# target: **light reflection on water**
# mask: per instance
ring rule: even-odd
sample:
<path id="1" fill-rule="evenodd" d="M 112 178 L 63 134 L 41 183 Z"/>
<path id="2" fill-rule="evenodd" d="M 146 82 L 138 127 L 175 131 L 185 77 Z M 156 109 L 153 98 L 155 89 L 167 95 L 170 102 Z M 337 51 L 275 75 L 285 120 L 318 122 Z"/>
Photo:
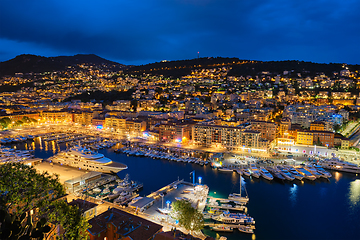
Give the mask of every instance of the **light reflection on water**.
<path id="1" fill-rule="evenodd" d="M 290 200 L 292 204 L 293 207 L 296 203 L 297 198 L 297 194 L 298 186 L 295 184 L 293 184 L 292 188 L 291 186 L 289 190 L 290 194 Z"/>
<path id="2" fill-rule="evenodd" d="M 360 199 L 360 179 L 356 179 L 355 181 L 350 182 L 349 193 L 349 198 L 350 202 L 354 208 L 357 205 Z"/>

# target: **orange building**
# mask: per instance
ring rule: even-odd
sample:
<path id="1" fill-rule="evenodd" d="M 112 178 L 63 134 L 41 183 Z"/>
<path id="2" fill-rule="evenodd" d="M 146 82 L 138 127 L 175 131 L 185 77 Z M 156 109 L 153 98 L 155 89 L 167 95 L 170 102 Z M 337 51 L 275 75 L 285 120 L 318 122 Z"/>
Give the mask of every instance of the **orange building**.
<path id="1" fill-rule="evenodd" d="M 313 144 L 316 145 L 321 144 L 322 146 L 333 147 L 334 147 L 334 134 L 333 132 L 325 131 L 312 131 L 313 135 Z"/>
<path id="2" fill-rule="evenodd" d="M 316 122 L 312 122 L 310 125 L 310 131 L 325 131 L 325 123 L 320 121 L 314 121 Z"/>

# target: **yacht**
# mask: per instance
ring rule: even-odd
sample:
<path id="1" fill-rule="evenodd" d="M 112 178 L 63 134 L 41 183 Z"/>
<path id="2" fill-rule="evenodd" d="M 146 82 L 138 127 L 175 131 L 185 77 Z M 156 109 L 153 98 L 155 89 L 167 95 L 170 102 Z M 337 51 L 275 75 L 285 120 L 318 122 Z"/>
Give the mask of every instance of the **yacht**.
<path id="1" fill-rule="evenodd" d="M 304 178 L 312 181 L 316 179 L 316 176 L 314 175 L 310 172 L 302 167 L 297 167 L 294 169 L 300 173 L 300 174 L 304 176 Z"/>
<path id="2" fill-rule="evenodd" d="M 279 178 L 278 179 L 283 181 L 284 179 L 285 181 L 285 178 L 276 167 L 266 167 L 266 168 L 275 178 Z"/>
<path id="3" fill-rule="evenodd" d="M 277 166 L 277 168 L 279 171 L 279 172 L 286 180 L 293 181 L 295 178 L 289 171 L 284 168 L 280 166 Z"/>
<path id="4" fill-rule="evenodd" d="M 228 226 L 224 225 L 216 225 L 210 228 L 214 231 L 229 232 L 233 232 L 233 227 Z"/>
<path id="5" fill-rule="evenodd" d="M 313 165 L 314 168 L 321 174 L 322 174 L 322 177 L 327 178 L 333 177 L 332 176 L 332 175 L 321 167 L 320 165 Z"/>
<path id="6" fill-rule="evenodd" d="M 258 168 L 257 168 L 255 164 L 250 164 L 249 171 L 250 171 L 252 176 L 258 178 L 259 178 L 261 174 Z"/>
<path id="7" fill-rule="evenodd" d="M 252 226 L 240 225 L 239 224 L 238 229 L 239 231 L 245 233 L 250 233 L 250 234 L 254 233 L 254 230 Z"/>
<path id="8" fill-rule="evenodd" d="M 255 224 L 255 222 L 253 218 L 245 214 L 239 213 L 235 213 L 225 212 L 217 216 L 212 216 L 212 219 L 216 221 L 232 224 Z"/>
<path id="9" fill-rule="evenodd" d="M 263 167 L 260 167 L 260 173 L 262 177 L 266 179 L 271 181 L 271 179 L 272 181 L 274 177 Z"/>
<path id="10" fill-rule="evenodd" d="M 109 173 L 114 172 L 116 173 L 128 168 L 125 164 L 114 162 L 108 158 L 107 158 L 102 154 L 94 152 L 84 147 L 79 146 L 75 146 L 69 149 L 58 153 L 58 154 L 51 157 L 47 160 L 57 163 L 86 170 L 102 172 Z"/>
<path id="11" fill-rule="evenodd" d="M 326 169 L 328 169 L 346 172 L 351 173 L 360 173 L 360 167 L 357 165 L 356 164 L 343 161 L 342 161 L 338 159 L 335 158 L 331 159 L 326 159 L 323 161 L 319 162 L 319 165 Z"/>
<path id="12" fill-rule="evenodd" d="M 301 180 L 305 177 L 301 174 L 296 170 L 295 169 L 295 168 L 291 166 L 287 166 L 287 169 L 290 174 L 292 174 L 292 176 L 296 179 Z"/>

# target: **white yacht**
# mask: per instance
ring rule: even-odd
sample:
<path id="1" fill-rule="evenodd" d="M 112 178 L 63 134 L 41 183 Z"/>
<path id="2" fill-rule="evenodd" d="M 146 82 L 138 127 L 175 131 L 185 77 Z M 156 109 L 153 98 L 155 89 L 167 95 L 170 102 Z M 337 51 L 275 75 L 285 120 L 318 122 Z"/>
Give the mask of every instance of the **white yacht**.
<path id="1" fill-rule="evenodd" d="M 360 167 L 357 165 L 356 164 L 343 161 L 342 161 L 338 159 L 334 158 L 332 159 L 326 159 L 318 163 L 321 166 L 326 169 L 328 169 L 346 172 L 351 173 L 360 173 Z"/>
<path id="2" fill-rule="evenodd" d="M 47 160 L 57 163 L 86 170 L 102 172 L 109 173 L 114 172 L 116 173 L 125 169 L 128 167 L 124 164 L 112 161 L 111 159 L 107 158 L 102 154 L 94 152 L 89 149 L 79 146 L 75 146 L 69 149 L 58 153 L 58 154 L 51 157 Z"/>

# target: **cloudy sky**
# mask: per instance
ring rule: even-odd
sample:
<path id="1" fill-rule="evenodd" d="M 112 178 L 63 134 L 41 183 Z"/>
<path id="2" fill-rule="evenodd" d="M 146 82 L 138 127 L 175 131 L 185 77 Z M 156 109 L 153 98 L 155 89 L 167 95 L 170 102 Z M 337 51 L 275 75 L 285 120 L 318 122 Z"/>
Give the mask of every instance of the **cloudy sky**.
<path id="1" fill-rule="evenodd" d="M 326 63 L 332 62 L 339 63 L 360 64 L 360 1 L 355 0 L 183 0 L 24 0 L 0 0 L 0 61 L 6 61 L 20 54 L 34 54 L 44 56 L 73 55 L 80 53 L 93 53 L 110 60 L 126 64 L 144 64 L 155 61 L 189 59 L 196 58 L 199 52 L 200 57 L 237 57 L 241 59 L 260 60 L 299 60 Z"/>

